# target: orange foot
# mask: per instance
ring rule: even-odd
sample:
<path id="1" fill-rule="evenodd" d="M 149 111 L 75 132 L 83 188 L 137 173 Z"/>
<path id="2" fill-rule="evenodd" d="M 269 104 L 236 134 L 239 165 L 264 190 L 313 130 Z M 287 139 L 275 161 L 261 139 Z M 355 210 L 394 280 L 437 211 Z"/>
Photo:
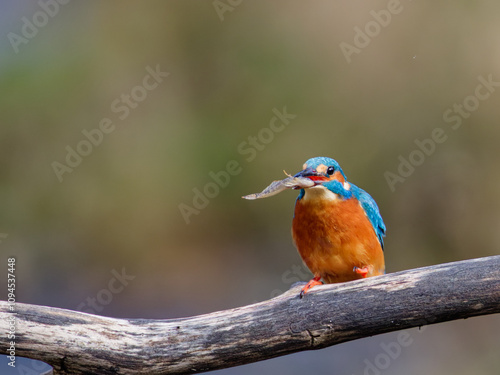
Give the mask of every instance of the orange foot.
<path id="1" fill-rule="evenodd" d="M 354 272 L 361 275 L 363 277 L 361 278 L 366 278 L 368 275 L 369 271 L 369 267 L 366 267 L 366 266 L 362 268 L 356 267 L 354 267 L 353 270 Z"/>
<path id="2" fill-rule="evenodd" d="M 301 290 L 299 297 L 301 298 L 314 286 L 321 285 L 324 283 L 320 281 L 321 276 L 316 276 L 308 282 Z"/>

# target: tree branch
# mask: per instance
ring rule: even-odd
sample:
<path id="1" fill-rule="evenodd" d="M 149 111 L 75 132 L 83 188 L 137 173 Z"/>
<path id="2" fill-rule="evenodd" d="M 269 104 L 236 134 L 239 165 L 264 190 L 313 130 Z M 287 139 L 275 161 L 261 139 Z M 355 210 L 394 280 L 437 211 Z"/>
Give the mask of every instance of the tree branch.
<path id="1" fill-rule="evenodd" d="M 302 299 L 298 298 L 300 286 L 294 286 L 287 292 L 273 299 L 248 306 L 188 318 L 161 320 L 131 319 L 115 319 L 62 309 L 17 303 L 16 355 L 41 360 L 53 366 L 57 374 L 139 374 L 190 374 L 245 364 L 304 350 L 317 349 L 373 335 L 424 325 L 500 312 L 500 255 L 404 271 L 357 281 L 316 287 Z M 11 316 L 6 302 L 0 301 L 0 327 L 3 333 L 7 331 L 7 318 Z M 0 341 L 3 347 L 8 347 L 9 341 L 5 335 L 1 335 Z"/>

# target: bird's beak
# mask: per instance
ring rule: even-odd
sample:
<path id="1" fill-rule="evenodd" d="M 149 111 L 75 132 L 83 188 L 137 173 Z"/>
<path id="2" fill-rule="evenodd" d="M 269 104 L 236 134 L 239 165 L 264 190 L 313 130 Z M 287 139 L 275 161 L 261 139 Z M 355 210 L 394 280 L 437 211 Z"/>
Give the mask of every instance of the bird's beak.
<path id="1" fill-rule="evenodd" d="M 294 177 L 310 178 L 309 179 L 317 183 L 318 184 L 320 184 L 325 181 L 329 181 L 329 178 L 324 175 L 325 174 L 319 173 L 314 169 L 310 167 L 309 167 L 294 175 Z"/>

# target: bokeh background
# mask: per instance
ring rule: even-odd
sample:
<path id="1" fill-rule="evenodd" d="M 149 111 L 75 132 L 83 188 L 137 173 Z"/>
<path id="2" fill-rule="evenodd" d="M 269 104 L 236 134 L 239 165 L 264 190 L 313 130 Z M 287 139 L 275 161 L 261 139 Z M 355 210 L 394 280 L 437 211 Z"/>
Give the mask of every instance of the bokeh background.
<path id="1" fill-rule="evenodd" d="M 240 199 L 242 195 L 259 191 L 271 181 L 300 170 L 304 161 L 313 156 L 330 156 L 339 161 L 350 181 L 366 189 L 377 201 L 388 229 L 385 254 L 388 272 L 477 257 L 499 254 L 500 239 L 499 86 L 454 130 L 443 118 L 445 111 L 474 93 L 480 76 L 500 82 L 500 3 L 484 1 L 427 3 L 401 0 L 398 13 L 348 61 L 339 44 L 354 44 L 355 26 L 362 30 L 375 19 L 372 12 L 388 8 L 388 1 L 243 1 L 223 1 L 73 2 L 62 6 L 25 42 L 13 47 L 11 32 L 21 37 L 23 25 L 43 9 L 37 2 L 0 3 L 0 233 L 4 276 L 7 256 L 17 257 L 17 301 L 79 310 L 88 309 L 88 298 L 104 297 L 114 271 L 135 277 L 118 293 L 98 306 L 100 315 L 133 318 L 168 318 L 197 315 L 268 299 L 310 276 L 292 272 L 303 265 L 291 241 L 290 228 L 296 192 L 288 191 L 273 198 L 251 202 Z M 500 316 L 489 316 L 410 330 L 413 341 L 381 374 L 497 374 L 499 366 Z M 397 332 L 311 352 L 303 352 L 214 374 L 361 374 L 381 351 L 381 343 L 395 341 Z M 85 137 L 81 131 L 96 129 L 105 117 L 116 127 L 71 172 L 63 174 L 61 183 L 53 170 L 53 162 L 66 163 L 67 147 L 75 149 Z M 447 137 L 407 178 L 390 188 L 384 173 L 397 173 L 400 155 L 407 160 L 419 140 L 429 138 L 434 128 L 443 128 Z M 197 213 L 184 220 L 179 205 L 193 206 L 194 189 L 202 189 L 233 159 L 241 170 Z M 121 120 L 112 103 L 142 84 L 148 66 L 170 74 Z M 260 143 L 250 161 L 248 137 L 266 136 L 273 109 L 284 110 L 297 116 L 280 132 Z"/>

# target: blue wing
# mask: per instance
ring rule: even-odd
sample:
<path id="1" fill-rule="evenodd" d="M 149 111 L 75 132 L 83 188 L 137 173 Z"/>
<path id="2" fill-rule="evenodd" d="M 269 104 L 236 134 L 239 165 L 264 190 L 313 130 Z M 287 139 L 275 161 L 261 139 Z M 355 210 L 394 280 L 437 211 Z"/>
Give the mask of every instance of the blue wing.
<path id="1" fill-rule="evenodd" d="M 353 194 L 358 200 L 365 211 L 375 231 L 383 250 L 384 247 L 383 238 L 386 232 L 386 227 L 380 214 L 379 209 L 376 203 L 372 197 L 368 193 L 362 189 L 352 184 L 351 185 L 351 189 Z"/>

